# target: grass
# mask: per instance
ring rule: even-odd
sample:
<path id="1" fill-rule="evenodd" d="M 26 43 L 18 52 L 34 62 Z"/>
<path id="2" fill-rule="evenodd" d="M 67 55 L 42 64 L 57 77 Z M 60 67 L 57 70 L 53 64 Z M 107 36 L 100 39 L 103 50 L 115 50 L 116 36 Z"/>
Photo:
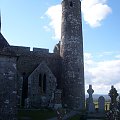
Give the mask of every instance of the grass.
<path id="1" fill-rule="evenodd" d="M 80 120 L 80 115 L 78 114 L 74 116 L 69 119 L 70 120 Z"/>
<path id="2" fill-rule="evenodd" d="M 56 112 L 52 110 L 47 109 L 41 110 L 29 110 L 21 109 L 19 110 L 18 111 L 18 120 L 23 120 L 23 118 L 30 118 L 30 120 L 46 120 L 53 117 L 56 117 Z M 76 115 L 69 119 L 70 120 L 84 120 L 80 117 L 83 117 L 79 114 Z M 99 102 L 95 101 L 94 100 L 95 108 L 98 108 L 98 103 Z M 107 103 L 108 106 L 110 102 L 105 102 L 105 107 Z"/>
<path id="3" fill-rule="evenodd" d="M 18 120 L 22 120 L 24 118 L 30 118 L 32 120 L 45 120 L 49 118 L 55 117 L 56 115 L 56 113 L 54 111 L 46 109 L 44 110 L 26 110 L 22 109 L 18 111 Z"/>
<path id="4" fill-rule="evenodd" d="M 79 114 L 78 114 L 74 116 L 69 119 L 70 120 L 85 120 L 85 118 L 83 117 L 86 117 Z"/>

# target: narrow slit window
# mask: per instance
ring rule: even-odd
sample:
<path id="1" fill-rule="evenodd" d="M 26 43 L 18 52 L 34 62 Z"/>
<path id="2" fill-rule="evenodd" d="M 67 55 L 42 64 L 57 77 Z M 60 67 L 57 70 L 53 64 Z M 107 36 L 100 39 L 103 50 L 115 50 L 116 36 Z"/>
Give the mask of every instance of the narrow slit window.
<path id="1" fill-rule="evenodd" d="M 46 74 L 44 74 L 43 79 L 43 92 L 46 93 Z"/>
<path id="2" fill-rule="evenodd" d="M 28 96 L 28 78 L 26 77 L 26 73 L 24 71 L 23 75 L 23 79 L 22 90 L 22 94 L 21 105 L 24 106 L 25 104 L 25 100 Z"/>
<path id="3" fill-rule="evenodd" d="M 74 2 L 70 1 L 70 7 L 73 7 L 73 3 Z"/>

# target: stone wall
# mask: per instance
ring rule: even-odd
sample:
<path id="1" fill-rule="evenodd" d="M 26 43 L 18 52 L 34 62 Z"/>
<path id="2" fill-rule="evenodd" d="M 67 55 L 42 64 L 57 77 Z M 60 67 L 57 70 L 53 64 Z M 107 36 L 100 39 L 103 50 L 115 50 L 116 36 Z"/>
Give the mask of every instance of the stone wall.
<path id="1" fill-rule="evenodd" d="M 48 49 L 38 48 L 33 48 L 33 52 L 32 50 L 31 52 L 29 47 L 12 46 L 11 46 L 11 50 L 15 52 L 15 53 L 18 57 L 17 62 L 17 68 L 21 75 L 24 73 L 26 73 L 27 78 L 34 70 L 42 61 L 45 61 L 47 65 L 51 70 L 53 74 L 54 74 L 57 79 L 58 83 L 60 83 L 61 77 L 61 59 L 59 55 L 60 54 L 51 53 L 50 54 Z"/>
<path id="2" fill-rule="evenodd" d="M 44 61 L 54 75 L 57 81 L 57 86 L 58 84 L 57 88 L 60 88 L 61 86 L 61 59 L 59 55 L 55 53 L 49 53 L 49 50 L 48 49 L 38 48 L 34 48 L 31 52 L 29 47 L 27 47 L 11 46 L 11 50 L 14 51 L 14 52 L 17 56 L 17 69 L 19 74 L 17 79 L 19 84 L 18 85 L 18 94 L 19 102 L 21 103 L 17 103 L 21 106 L 24 106 L 25 100 L 27 98 L 28 94 L 28 82 L 29 82 L 28 78 L 33 71 Z"/>
<path id="3" fill-rule="evenodd" d="M 35 70 L 42 61 L 46 61 L 45 62 L 49 68 L 50 68 L 52 72 L 55 76 L 57 80 L 58 83 L 60 83 L 61 77 L 61 60 L 60 56 L 59 56 L 55 54 L 50 53 L 48 54 L 31 54 L 19 56 L 17 63 L 17 68 L 21 75 L 24 73 L 25 73 L 27 77 Z"/>
<path id="4" fill-rule="evenodd" d="M 17 104 L 18 108 L 20 108 L 22 104 L 22 96 L 23 82 L 23 77 L 19 72 L 18 70 L 17 73 L 17 79 L 16 77 L 17 81 Z"/>
<path id="5" fill-rule="evenodd" d="M 21 55 L 32 54 L 30 53 L 37 54 L 35 53 L 40 54 L 38 53 L 42 54 L 49 53 L 49 49 L 41 48 L 33 48 L 33 51 L 30 51 L 30 47 L 16 46 L 10 46 L 12 51 L 14 51 L 17 55 Z"/>
<path id="6" fill-rule="evenodd" d="M 0 55 L 0 120 L 11 120 L 16 119 L 16 114 L 17 110 L 16 112 L 17 102 L 17 81 L 16 77 L 17 73 L 16 66 L 16 57 L 8 56 L 4 56 Z"/>
<path id="7" fill-rule="evenodd" d="M 30 101 L 31 106 L 30 104 L 30 106 L 36 108 L 44 107 L 49 105 L 50 101 L 52 98 L 52 94 L 55 92 L 57 84 L 55 76 L 53 75 L 51 71 L 48 67 L 45 62 L 42 62 L 31 74 L 28 79 L 28 97 Z"/>

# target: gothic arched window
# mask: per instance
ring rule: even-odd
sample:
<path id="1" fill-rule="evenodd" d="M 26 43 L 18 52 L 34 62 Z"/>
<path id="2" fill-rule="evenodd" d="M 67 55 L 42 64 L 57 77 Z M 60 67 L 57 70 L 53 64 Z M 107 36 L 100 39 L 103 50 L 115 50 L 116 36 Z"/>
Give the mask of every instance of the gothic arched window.
<path id="1" fill-rule="evenodd" d="M 46 93 L 46 74 L 42 75 L 43 74 L 39 74 L 39 86 L 42 94 Z"/>

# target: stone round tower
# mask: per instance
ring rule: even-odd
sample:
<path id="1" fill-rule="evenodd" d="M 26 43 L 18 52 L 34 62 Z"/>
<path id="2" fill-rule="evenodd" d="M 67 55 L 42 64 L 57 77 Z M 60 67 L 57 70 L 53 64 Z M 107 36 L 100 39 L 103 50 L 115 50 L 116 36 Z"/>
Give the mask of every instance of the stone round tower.
<path id="1" fill-rule="evenodd" d="M 63 0 L 62 3 L 62 21 L 61 36 L 60 55 L 61 55 L 63 62 L 62 84 L 63 92 L 63 96 L 64 106 L 65 104 L 68 108 L 75 109 L 84 109 L 85 105 L 85 99 L 84 80 L 84 71 L 83 52 L 83 42 L 82 31 L 82 27 L 81 8 L 81 4 L 80 0 Z"/>

